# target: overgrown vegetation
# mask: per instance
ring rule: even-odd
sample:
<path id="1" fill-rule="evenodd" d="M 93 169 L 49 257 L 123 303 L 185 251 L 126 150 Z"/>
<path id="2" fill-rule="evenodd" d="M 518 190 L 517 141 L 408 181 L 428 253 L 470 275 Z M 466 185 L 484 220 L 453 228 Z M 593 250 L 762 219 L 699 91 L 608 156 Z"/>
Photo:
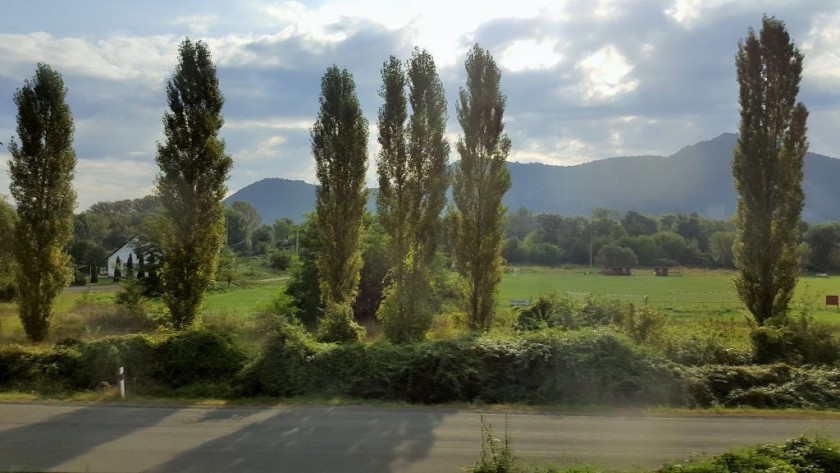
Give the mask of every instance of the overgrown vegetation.
<path id="1" fill-rule="evenodd" d="M 772 472 L 811 473 L 840 471 L 840 444 L 827 438 L 802 436 L 780 443 L 772 443 L 749 447 L 734 448 L 722 454 L 706 459 L 696 457 L 680 463 L 671 463 L 652 471 L 656 473 L 727 473 Z M 592 466 L 578 466 L 563 468 L 551 464 L 539 466 L 527 466 L 514 453 L 511 436 L 506 422 L 503 439 L 498 437 L 494 428 L 481 417 L 482 446 L 479 460 L 464 470 L 471 473 L 622 473 L 614 469 L 604 469 Z M 643 471 L 637 468 L 630 471 L 637 473 Z"/>

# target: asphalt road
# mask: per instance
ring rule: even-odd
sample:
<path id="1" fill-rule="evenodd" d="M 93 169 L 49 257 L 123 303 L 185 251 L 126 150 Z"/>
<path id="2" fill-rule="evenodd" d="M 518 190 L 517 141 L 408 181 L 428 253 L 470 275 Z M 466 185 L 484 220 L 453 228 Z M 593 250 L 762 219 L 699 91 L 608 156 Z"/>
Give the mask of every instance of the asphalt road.
<path id="1" fill-rule="evenodd" d="M 179 408 L 18 403 L 0 405 L 0 471 L 123 472 L 349 472 L 379 473 L 392 472 L 458 472 L 478 459 L 480 447 L 480 412 L 427 408 L 315 407 L 244 408 Z M 732 446 L 783 440 L 805 433 L 818 433 L 840 440 L 840 421 L 741 417 L 674 417 L 600 416 L 552 414 L 509 414 L 507 421 L 515 452 L 522 460 L 570 465 L 584 463 L 616 467 L 656 467 L 667 461 L 681 461 L 694 452 L 714 455 Z M 484 414 L 500 435 L 504 433 L 504 414 Z"/>

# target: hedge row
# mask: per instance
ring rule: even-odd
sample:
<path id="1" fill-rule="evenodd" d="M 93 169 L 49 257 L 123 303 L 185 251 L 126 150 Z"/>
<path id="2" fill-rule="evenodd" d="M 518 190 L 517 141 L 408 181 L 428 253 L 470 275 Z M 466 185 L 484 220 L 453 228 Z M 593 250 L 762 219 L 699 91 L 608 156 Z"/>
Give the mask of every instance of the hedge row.
<path id="1" fill-rule="evenodd" d="M 666 404 L 676 399 L 679 391 L 673 368 L 643 354 L 624 336 L 607 331 L 556 332 L 519 340 L 491 340 L 479 338 L 469 340 L 426 342 L 411 345 L 367 344 L 325 345 L 314 343 L 300 328 L 290 327 L 273 338 L 261 355 L 244 370 L 240 378 L 242 395 L 261 395 L 284 396 L 310 394 L 405 401 L 417 403 L 436 403 L 462 401 L 547 403 Z"/>
<path id="2" fill-rule="evenodd" d="M 245 353 L 226 335 L 210 331 L 193 331 L 177 334 L 161 340 L 142 335 L 110 337 L 87 343 L 71 339 L 60 342 L 51 350 L 22 347 L 7 347 L 0 350 L 0 389 L 8 390 L 49 392 L 73 390 L 88 390 L 116 384 L 118 367 L 124 366 L 129 386 L 150 388 L 158 387 L 175 389 L 199 383 L 227 383 L 240 371 L 247 361 Z"/>
<path id="3" fill-rule="evenodd" d="M 155 389 L 175 390 L 182 395 L 209 396 L 335 396 L 426 403 L 460 402 L 642 405 L 840 408 L 840 368 L 795 367 L 785 364 L 754 366 L 710 366 L 688 367 L 668 362 L 643 350 L 625 335 L 606 329 L 534 332 L 520 339 L 490 339 L 483 337 L 453 341 L 439 341 L 397 346 L 385 343 L 343 345 L 316 343 L 302 327 L 285 324 L 267 343 L 259 355 L 250 360 L 227 335 L 209 331 L 186 332 L 159 339 L 139 335 L 107 338 L 87 343 L 70 339 L 49 350 L 9 347 L 0 349 L 0 390 L 34 391 L 87 390 L 115 383 L 118 366 L 125 366 L 129 385 L 155 394 Z"/>

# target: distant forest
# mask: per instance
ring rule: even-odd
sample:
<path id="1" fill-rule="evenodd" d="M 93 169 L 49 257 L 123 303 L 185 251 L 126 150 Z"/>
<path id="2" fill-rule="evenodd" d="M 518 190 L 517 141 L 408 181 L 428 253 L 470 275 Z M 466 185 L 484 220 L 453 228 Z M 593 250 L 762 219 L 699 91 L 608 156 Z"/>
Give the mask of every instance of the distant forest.
<path id="1" fill-rule="evenodd" d="M 529 264 L 550 266 L 579 265 L 601 267 L 624 266 L 682 266 L 716 268 L 732 268 L 732 245 L 734 238 L 734 224 L 729 220 L 709 219 L 696 213 L 651 215 L 635 211 L 619 212 L 601 208 L 595 209 L 589 217 L 565 216 L 549 213 L 536 213 L 524 208 L 508 209 L 505 227 L 504 260 L 511 265 Z M 153 232 L 155 218 L 161 207 L 156 197 L 148 196 L 138 199 L 98 203 L 76 216 L 74 238 L 69 249 L 77 266 L 95 264 L 136 235 L 143 236 Z M 297 224 L 288 217 L 265 223 L 254 207 L 238 200 L 226 208 L 227 247 L 238 256 L 271 256 L 281 266 L 286 266 L 302 243 L 298 237 L 306 223 Z M 818 272 L 840 272 L 840 222 L 809 224 L 803 221 L 799 226 L 800 241 L 798 249 L 803 269 Z M 368 247 L 382 241 L 382 230 L 376 223 L 375 214 L 367 219 Z M 445 229 L 441 233 L 443 254 L 447 257 L 450 247 Z M 366 253 L 374 253 L 382 249 L 367 248 Z M 448 225 L 444 217 L 442 225 Z"/>

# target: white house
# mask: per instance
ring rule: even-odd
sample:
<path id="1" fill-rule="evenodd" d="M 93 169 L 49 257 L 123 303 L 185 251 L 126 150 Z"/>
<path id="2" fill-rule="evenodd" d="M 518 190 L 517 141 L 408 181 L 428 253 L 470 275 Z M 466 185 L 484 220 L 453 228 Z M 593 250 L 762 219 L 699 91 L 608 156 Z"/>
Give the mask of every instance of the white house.
<path id="1" fill-rule="evenodd" d="M 121 247 L 108 256 L 107 263 L 107 275 L 113 278 L 118 256 L 125 276 L 125 266 L 131 256 L 136 272 L 138 263 L 138 256 L 136 252 L 136 248 L 139 244 L 139 241 L 136 236 L 133 237 Z"/>

